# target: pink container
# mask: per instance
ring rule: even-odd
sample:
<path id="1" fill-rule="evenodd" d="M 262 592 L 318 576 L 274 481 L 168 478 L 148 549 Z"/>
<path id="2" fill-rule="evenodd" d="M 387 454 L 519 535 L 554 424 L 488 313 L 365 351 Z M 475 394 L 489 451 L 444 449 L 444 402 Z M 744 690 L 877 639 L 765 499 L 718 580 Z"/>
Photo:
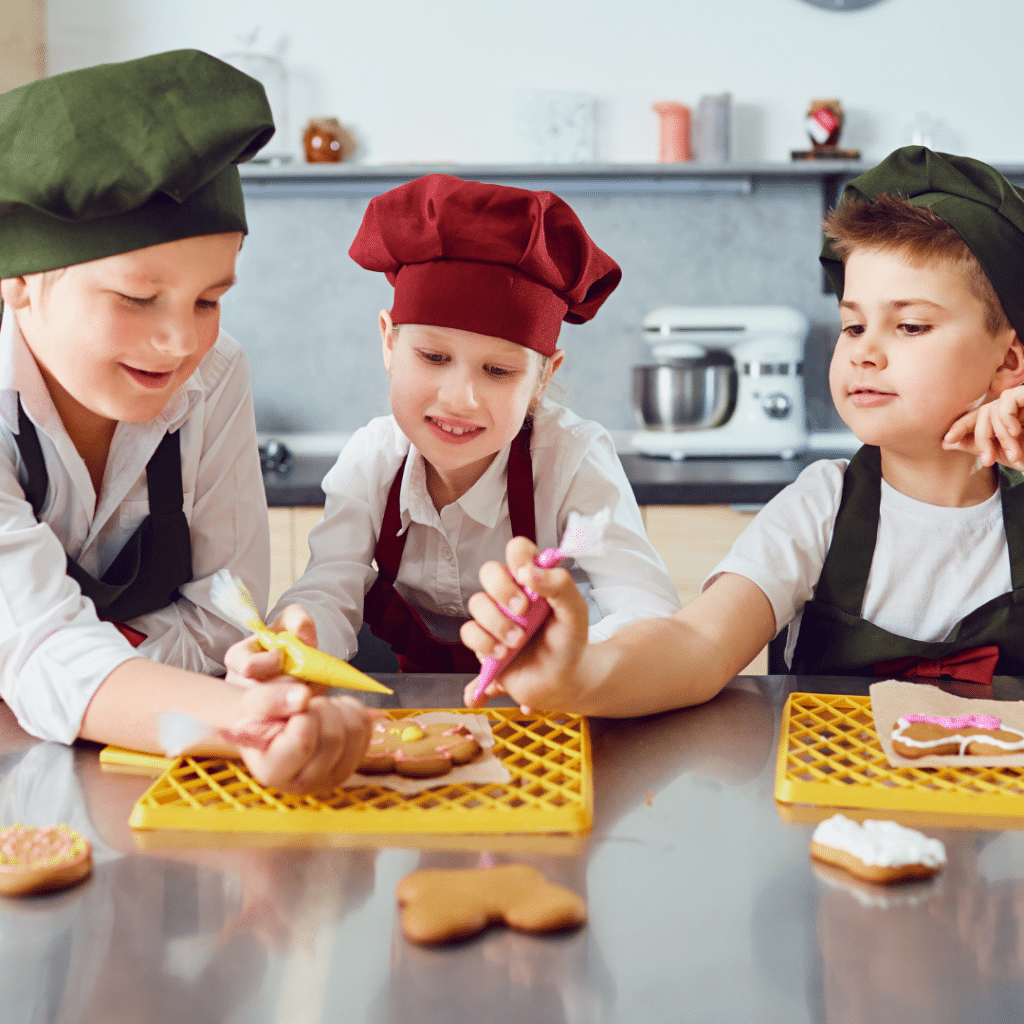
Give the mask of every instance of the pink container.
<path id="1" fill-rule="evenodd" d="M 653 109 L 660 115 L 660 137 L 659 158 L 660 162 L 684 162 L 692 159 L 690 144 L 690 109 L 677 101 L 660 101 L 653 104 Z"/>

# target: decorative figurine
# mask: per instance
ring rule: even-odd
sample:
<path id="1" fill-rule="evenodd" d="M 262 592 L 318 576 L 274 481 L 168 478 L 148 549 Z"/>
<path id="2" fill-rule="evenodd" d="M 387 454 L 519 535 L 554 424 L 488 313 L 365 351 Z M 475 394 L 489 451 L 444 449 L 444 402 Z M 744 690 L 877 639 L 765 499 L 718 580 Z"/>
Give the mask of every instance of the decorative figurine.
<path id="1" fill-rule="evenodd" d="M 833 159 L 856 160 L 860 159 L 860 151 L 853 149 L 841 149 L 838 145 L 844 122 L 844 115 L 841 102 L 837 99 L 818 99 L 812 100 L 805 119 L 805 127 L 810 137 L 812 147 L 811 151 L 791 151 L 792 160 Z"/>
<path id="2" fill-rule="evenodd" d="M 310 119 L 303 136 L 303 145 L 306 161 L 310 163 L 329 163 L 343 161 L 355 153 L 357 146 L 351 133 L 334 116 Z"/>

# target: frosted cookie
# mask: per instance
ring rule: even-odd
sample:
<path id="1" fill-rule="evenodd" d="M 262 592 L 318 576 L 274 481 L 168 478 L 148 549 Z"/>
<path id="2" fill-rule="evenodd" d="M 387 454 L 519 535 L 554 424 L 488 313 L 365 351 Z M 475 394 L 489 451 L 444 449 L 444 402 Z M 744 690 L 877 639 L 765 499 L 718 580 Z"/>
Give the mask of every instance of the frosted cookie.
<path id="1" fill-rule="evenodd" d="M 946 864 L 945 848 L 941 841 L 929 838 L 921 833 L 886 820 L 867 820 L 860 824 L 839 813 L 817 825 L 810 846 L 811 856 L 816 860 L 842 868 L 856 877 L 872 882 L 887 883 L 932 877 Z"/>
<path id="2" fill-rule="evenodd" d="M 549 883 L 537 869 L 525 864 L 509 864 L 493 867 L 469 869 L 426 869 L 412 873 L 399 883 L 395 894 L 402 909 L 402 929 L 407 938 L 417 943 L 430 944 L 451 942 L 473 936 L 492 923 L 501 922 L 523 931 L 546 933 L 577 927 L 585 922 L 587 915 L 586 903 L 578 894 L 562 886 Z"/>
<path id="3" fill-rule="evenodd" d="M 465 725 L 445 722 L 423 725 L 413 718 L 399 721 L 381 721 L 374 725 L 371 741 L 366 754 L 356 770 L 361 774 L 367 775 L 395 773 L 411 777 L 430 777 L 446 774 L 453 766 L 468 763 L 480 754 L 482 748 Z"/>
<path id="4" fill-rule="evenodd" d="M 911 714 L 899 718 L 891 734 L 894 752 L 908 758 L 947 754 L 997 756 L 1024 752 L 1024 732 L 1004 726 L 999 717 L 979 715 L 965 715 L 953 717 Z"/>
<path id="5" fill-rule="evenodd" d="M 91 847 L 88 841 L 77 831 L 64 824 L 39 828 L 17 824 L 0 829 L 0 895 L 23 895 L 46 892 L 67 887 L 88 876 L 92 870 Z"/>

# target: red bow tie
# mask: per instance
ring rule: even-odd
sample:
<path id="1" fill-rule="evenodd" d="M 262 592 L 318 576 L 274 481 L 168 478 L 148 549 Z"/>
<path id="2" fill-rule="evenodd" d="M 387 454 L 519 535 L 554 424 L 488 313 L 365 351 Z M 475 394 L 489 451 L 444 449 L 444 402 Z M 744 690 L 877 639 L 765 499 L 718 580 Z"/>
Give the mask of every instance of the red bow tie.
<path id="1" fill-rule="evenodd" d="M 1000 652 L 996 644 L 967 649 L 935 660 L 908 657 L 898 658 L 876 663 L 872 667 L 877 678 L 901 677 L 906 678 L 922 677 L 931 678 L 951 677 L 957 680 L 991 685 Z"/>

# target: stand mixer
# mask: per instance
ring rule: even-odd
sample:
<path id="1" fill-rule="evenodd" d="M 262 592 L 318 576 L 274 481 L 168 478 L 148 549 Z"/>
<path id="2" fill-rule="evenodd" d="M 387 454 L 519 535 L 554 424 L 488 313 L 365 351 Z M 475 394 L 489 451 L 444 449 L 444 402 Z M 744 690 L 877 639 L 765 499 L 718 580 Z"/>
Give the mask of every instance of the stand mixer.
<path id="1" fill-rule="evenodd" d="M 807 446 L 804 410 L 802 351 L 809 324 L 806 316 L 793 308 L 773 306 L 726 306 L 718 307 L 664 307 L 651 312 L 643 321 L 645 339 L 651 344 L 656 364 L 634 367 L 634 408 L 642 430 L 633 436 L 632 443 L 640 453 L 677 459 L 699 456 L 773 456 L 790 459 Z"/>

